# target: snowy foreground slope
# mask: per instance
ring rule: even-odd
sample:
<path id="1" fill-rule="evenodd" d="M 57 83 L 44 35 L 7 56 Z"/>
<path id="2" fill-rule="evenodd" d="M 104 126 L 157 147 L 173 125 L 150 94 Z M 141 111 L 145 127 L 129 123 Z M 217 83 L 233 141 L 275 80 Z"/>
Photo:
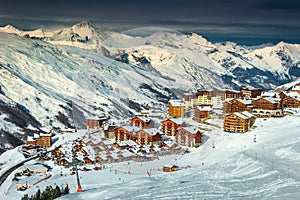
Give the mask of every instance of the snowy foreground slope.
<path id="1" fill-rule="evenodd" d="M 212 149 L 211 141 L 198 149 L 193 149 L 191 153 L 177 158 L 177 161 L 172 161 L 180 166 L 190 165 L 192 168 L 182 170 L 172 173 L 155 172 L 153 176 L 147 177 L 145 173 L 133 179 L 128 180 L 126 176 L 118 175 L 111 176 L 121 176 L 125 183 L 106 184 L 107 178 L 100 175 L 96 182 L 94 188 L 92 181 L 85 186 L 87 190 L 81 194 L 76 193 L 66 196 L 60 199 L 161 199 L 297 199 L 300 195 L 300 176 L 299 172 L 300 160 L 300 115 L 278 119 L 258 120 L 256 123 L 257 129 L 243 135 L 239 134 L 220 133 L 220 135 L 214 135 L 215 139 L 216 147 Z M 257 138 L 257 143 L 252 142 L 255 134 Z M 159 165 L 153 163 L 152 167 L 158 167 Z M 204 162 L 204 167 L 200 164 Z"/>
<path id="2" fill-rule="evenodd" d="M 170 98 L 181 98 L 184 92 L 204 88 L 209 90 L 213 87 L 238 89 L 242 85 L 253 87 L 262 87 L 268 89 L 296 80 L 300 75 L 300 45 L 281 42 L 275 45 L 264 45 L 257 47 L 248 47 L 229 42 L 213 44 L 201 36 L 194 33 L 187 35 L 170 30 L 145 28 L 131 30 L 123 33 L 116 33 L 98 28 L 87 22 L 83 22 L 58 30 L 48 30 L 40 29 L 32 31 L 23 31 L 10 26 L 0 27 L 0 121 L 2 133 L 0 137 L 1 142 L 0 147 L 1 151 L 12 148 L 24 142 L 28 134 L 43 131 L 47 132 L 52 129 L 57 130 L 67 127 L 83 128 L 87 117 L 96 117 L 102 112 L 107 112 L 114 118 L 125 118 L 142 109 L 159 110 L 165 110 L 165 105 Z"/>
<path id="3" fill-rule="evenodd" d="M 140 163 L 132 162 L 116 163 L 109 165 L 104 170 L 87 172 L 80 172 L 81 182 L 83 189 L 83 193 L 75 193 L 76 177 L 69 175 L 69 170 L 54 166 L 52 177 L 46 181 L 39 183 L 38 187 L 42 190 L 48 185 L 65 185 L 67 181 L 72 193 L 59 199 L 185 199 L 297 199 L 300 194 L 300 176 L 299 172 L 300 160 L 300 111 L 297 115 L 283 117 L 285 118 L 258 119 L 255 124 L 256 128 L 245 134 L 226 133 L 217 128 L 208 133 L 210 139 L 199 148 L 191 148 L 191 153 L 180 155 L 174 155 L 163 157 L 153 161 Z M 16 185 L 6 182 L 0 191 L 7 190 L 2 199 L 18 199 L 23 196 L 24 192 L 16 191 Z M 168 173 L 156 170 L 165 164 L 176 164 L 183 168 L 179 171 Z M 37 186 L 25 192 L 33 195 L 37 188 Z M 60 177 L 61 169 L 66 176 Z M 253 141 L 256 134 L 257 143 Z M 149 178 L 147 171 L 152 174 Z M 132 174 L 127 174 L 129 169 Z M 216 148 L 212 148 L 214 142 Z M 191 167 L 185 169 L 186 165 Z"/>

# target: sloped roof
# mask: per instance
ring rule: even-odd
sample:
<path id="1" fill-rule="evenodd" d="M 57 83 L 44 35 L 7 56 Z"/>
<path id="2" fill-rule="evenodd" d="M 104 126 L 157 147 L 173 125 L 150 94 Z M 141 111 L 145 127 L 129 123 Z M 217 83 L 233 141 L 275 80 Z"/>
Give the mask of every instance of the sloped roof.
<path id="1" fill-rule="evenodd" d="M 149 117 L 143 116 L 137 116 L 138 118 L 145 122 L 150 122 L 151 119 Z"/>
<path id="2" fill-rule="evenodd" d="M 250 117 L 254 117 L 256 116 L 247 111 L 242 111 L 244 112 L 240 112 L 247 117 L 252 118 Z"/>
<path id="3" fill-rule="evenodd" d="M 186 130 L 192 134 L 196 134 L 199 130 L 195 127 L 194 126 L 190 126 L 186 127 L 180 128 Z"/>
<path id="4" fill-rule="evenodd" d="M 178 106 L 181 107 L 186 105 L 180 100 L 169 100 L 169 103 L 173 106 Z"/>
<path id="5" fill-rule="evenodd" d="M 198 106 L 198 109 L 201 111 L 211 111 L 212 109 L 212 107 L 210 106 Z"/>
<path id="6" fill-rule="evenodd" d="M 168 119 L 170 120 L 177 124 L 182 124 L 184 122 L 182 118 L 172 118 Z"/>
<path id="7" fill-rule="evenodd" d="M 134 132 L 140 130 L 142 130 L 138 127 L 134 126 L 121 126 L 121 127 L 130 132 Z"/>
<path id="8" fill-rule="evenodd" d="M 234 112 L 233 114 L 243 119 L 248 119 L 250 118 L 246 116 L 241 113 L 237 112 Z"/>
<path id="9" fill-rule="evenodd" d="M 142 129 L 145 131 L 151 135 L 152 135 L 152 136 L 157 134 L 158 133 L 162 134 L 160 130 L 156 128 L 148 128 L 146 129 Z"/>

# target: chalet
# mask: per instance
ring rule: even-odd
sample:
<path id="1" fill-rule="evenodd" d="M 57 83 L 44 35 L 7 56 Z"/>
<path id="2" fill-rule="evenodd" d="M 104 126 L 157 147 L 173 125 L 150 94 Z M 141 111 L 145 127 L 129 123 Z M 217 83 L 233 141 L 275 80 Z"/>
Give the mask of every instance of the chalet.
<path id="1" fill-rule="evenodd" d="M 177 129 L 181 126 L 184 126 L 185 125 L 184 121 L 180 118 L 170 118 L 172 119 L 168 119 L 162 122 L 162 131 L 165 135 L 170 136 L 175 136 L 176 134 Z"/>
<path id="2" fill-rule="evenodd" d="M 57 147 L 51 152 L 51 156 L 55 158 L 61 157 L 65 156 L 63 152 L 61 150 L 62 146 L 61 145 Z"/>
<path id="3" fill-rule="evenodd" d="M 46 173 L 48 170 L 49 169 L 41 164 L 37 163 L 31 164 L 26 163 L 24 164 L 25 166 L 25 170 L 26 170 L 32 173 Z"/>
<path id="4" fill-rule="evenodd" d="M 104 122 L 108 121 L 110 117 L 108 116 L 110 115 L 106 114 L 103 113 L 98 116 L 99 117 L 89 118 L 87 120 L 87 130 L 92 130 L 99 129 L 103 126 Z"/>
<path id="5" fill-rule="evenodd" d="M 151 119 L 145 116 L 136 116 L 131 119 L 131 124 L 134 126 L 142 128 L 149 126 L 152 121 L 151 120 Z"/>
<path id="6" fill-rule="evenodd" d="M 246 111 L 241 112 L 243 113 L 237 112 L 236 112 L 226 115 L 224 119 L 224 131 L 231 132 L 240 132 L 244 133 L 248 131 L 254 123 L 255 119 L 255 117 L 250 113 Z"/>
<path id="7" fill-rule="evenodd" d="M 209 114 L 212 110 L 212 107 L 210 106 L 195 106 L 194 111 L 194 113 L 193 120 L 197 122 L 202 122 L 209 118 Z"/>
<path id="8" fill-rule="evenodd" d="M 283 108 L 300 108 L 300 98 L 292 97 L 288 97 L 282 100 L 282 104 Z"/>
<path id="9" fill-rule="evenodd" d="M 244 99 L 250 99 L 254 98 L 261 97 L 262 94 L 264 90 L 262 89 L 250 89 L 243 87 L 240 88 L 241 98 Z"/>
<path id="10" fill-rule="evenodd" d="M 25 190 L 31 188 L 40 182 L 42 178 L 39 176 L 34 175 L 32 176 L 28 176 L 30 177 L 20 179 L 16 184 L 18 190 Z"/>
<path id="11" fill-rule="evenodd" d="M 140 130 L 140 128 L 131 126 L 120 126 L 122 127 L 118 127 L 114 129 L 115 142 L 118 142 L 126 140 L 132 140 L 136 141 L 136 139 L 135 132 L 139 130 Z"/>
<path id="12" fill-rule="evenodd" d="M 250 100 L 234 99 L 226 99 L 224 103 L 224 107 L 225 113 L 229 114 L 230 113 L 246 111 L 251 112 L 252 110 L 252 105 Z"/>
<path id="13" fill-rule="evenodd" d="M 56 159 L 56 164 L 62 166 L 68 166 L 72 161 L 72 160 L 65 157 L 61 157 Z"/>
<path id="14" fill-rule="evenodd" d="M 94 164 L 94 160 L 93 162 L 89 157 L 85 156 L 83 159 L 85 164 L 92 164 L 90 165 Z"/>
<path id="15" fill-rule="evenodd" d="M 27 139 L 27 144 L 39 146 L 43 148 L 47 148 L 51 147 L 52 143 L 52 134 L 50 133 L 44 134 L 46 133 L 41 133 L 39 134 L 35 134 L 32 136 L 28 136 Z"/>
<path id="16" fill-rule="evenodd" d="M 163 168 L 163 172 L 169 172 L 176 171 L 180 168 L 179 167 L 175 165 L 171 165 L 167 164 L 169 165 L 164 165 Z"/>
<path id="17" fill-rule="evenodd" d="M 282 100 L 278 98 L 266 97 L 262 97 L 254 100 L 252 100 L 253 110 L 252 112 L 258 117 L 271 117 L 282 116 L 281 101 Z"/>
<path id="18" fill-rule="evenodd" d="M 183 146 L 192 147 L 198 147 L 202 142 L 202 133 L 198 130 L 196 128 L 190 127 L 179 127 L 177 133 L 175 137 L 176 143 Z"/>
<path id="19" fill-rule="evenodd" d="M 154 128 L 149 128 L 151 129 L 143 129 L 136 132 L 136 140 L 137 144 L 141 145 L 145 145 L 149 144 L 151 145 L 160 143 L 162 139 L 161 134 L 161 133 L 158 129 Z"/>
<path id="20" fill-rule="evenodd" d="M 169 115 L 175 118 L 179 118 L 184 116 L 184 107 L 185 107 L 184 103 L 180 100 L 169 100 L 168 105 Z"/>
<path id="21" fill-rule="evenodd" d="M 284 99 L 288 97 L 288 95 L 284 92 L 283 91 L 279 93 L 279 97 L 282 99 Z"/>
<path id="22" fill-rule="evenodd" d="M 104 136 L 105 138 L 109 139 L 113 139 L 114 137 L 114 131 L 116 127 L 117 126 L 113 123 L 109 123 L 107 122 L 103 124 Z"/>

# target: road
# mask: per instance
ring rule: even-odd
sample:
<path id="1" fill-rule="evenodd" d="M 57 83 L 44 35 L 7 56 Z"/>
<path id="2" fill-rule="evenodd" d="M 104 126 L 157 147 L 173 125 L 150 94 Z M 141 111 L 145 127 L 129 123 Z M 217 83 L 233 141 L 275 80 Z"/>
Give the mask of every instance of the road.
<path id="1" fill-rule="evenodd" d="M 40 156 L 37 155 L 33 156 L 24 160 L 17 164 L 16 164 L 4 172 L 0 177 L 0 188 L 1 186 L 7 178 L 13 171 L 21 166 L 25 163 L 33 159 L 35 159 L 39 157 Z"/>

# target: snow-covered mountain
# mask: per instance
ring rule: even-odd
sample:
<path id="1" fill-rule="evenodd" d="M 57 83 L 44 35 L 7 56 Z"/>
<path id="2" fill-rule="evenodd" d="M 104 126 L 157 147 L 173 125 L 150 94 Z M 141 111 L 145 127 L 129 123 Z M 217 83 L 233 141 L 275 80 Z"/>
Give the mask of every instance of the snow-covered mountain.
<path id="1" fill-rule="evenodd" d="M 118 33 L 100 29 L 87 22 L 82 22 L 70 27 L 57 30 L 48 30 L 40 29 L 32 31 L 21 31 L 9 25 L 0 28 L 0 92 L 1 114 L 0 119 L 2 129 L 1 140 L 7 147 L 15 141 L 21 142 L 26 134 L 36 131 L 75 126 L 84 126 L 85 118 L 97 115 L 102 112 L 107 112 L 117 118 L 129 117 L 134 112 L 143 108 L 148 109 L 165 109 L 165 103 L 171 98 L 179 98 L 183 92 L 200 88 L 210 88 L 215 87 L 236 89 L 242 85 L 254 87 L 272 88 L 297 79 L 300 74 L 300 45 L 281 42 L 276 45 L 265 45 L 257 47 L 251 47 L 241 46 L 230 42 L 213 44 L 201 36 L 194 33 L 187 35 L 163 29 L 137 29 L 130 32 Z"/>

